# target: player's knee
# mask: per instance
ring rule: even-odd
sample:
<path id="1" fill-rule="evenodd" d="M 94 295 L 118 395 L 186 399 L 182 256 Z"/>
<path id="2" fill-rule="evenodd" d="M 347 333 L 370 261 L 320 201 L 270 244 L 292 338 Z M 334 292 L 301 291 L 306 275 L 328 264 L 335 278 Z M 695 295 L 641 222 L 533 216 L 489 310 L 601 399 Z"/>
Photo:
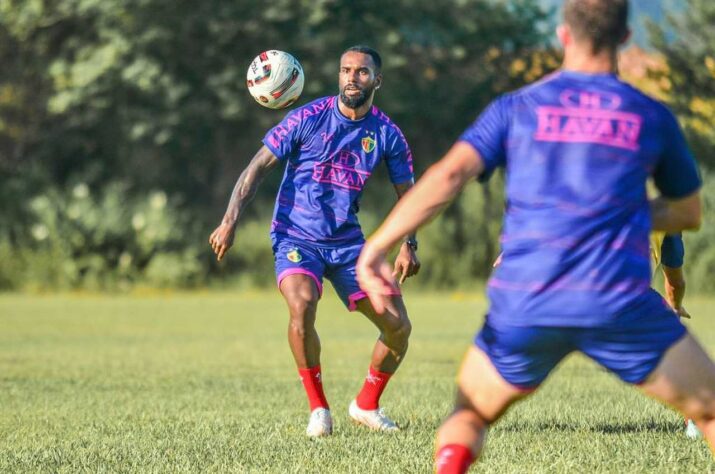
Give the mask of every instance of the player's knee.
<path id="1" fill-rule="evenodd" d="M 437 436 L 437 445 L 443 445 L 454 441 L 455 435 L 461 439 L 466 427 L 469 433 L 482 433 L 488 428 L 489 423 L 484 419 L 471 407 L 461 407 L 457 406 L 452 413 L 438 431 Z"/>
<path id="2" fill-rule="evenodd" d="M 700 393 L 698 397 L 694 400 L 691 400 L 686 407 L 686 415 L 699 423 L 709 423 L 715 421 L 715 388 L 704 393 Z"/>
<path id="3" fill-rule="evenodd" d="M 401 319 L 398 323 L 392 325 L 384 331 L 386 338 L 401 348 L 406 348 L 412 329 L 411 322 L 407 319 Z"/>
<path id="4" fill-rule="evenodd" d="M 311 317 L 315 312 L 317 308 L 318 298 L 310 288 L 301 287 L 284 293 L 292 318 L 304 319 L 306 316 Z"/>
<path id="5" fill-rule="evenodd" d="M 403 339 L 407 339 L 410 334 L 412 329 L 411 322 L 406 318 L 400 318 L 392 322 L 386 330 L 390 335 L 391 337 Z"/>
<path id="6" fill-rule="evenodd" d="M 398 337 L 406 343 L 407 343 L 412 331 L 412 327 L 411 323 L 408 319 L 404 319 L 398 330 Z"/>

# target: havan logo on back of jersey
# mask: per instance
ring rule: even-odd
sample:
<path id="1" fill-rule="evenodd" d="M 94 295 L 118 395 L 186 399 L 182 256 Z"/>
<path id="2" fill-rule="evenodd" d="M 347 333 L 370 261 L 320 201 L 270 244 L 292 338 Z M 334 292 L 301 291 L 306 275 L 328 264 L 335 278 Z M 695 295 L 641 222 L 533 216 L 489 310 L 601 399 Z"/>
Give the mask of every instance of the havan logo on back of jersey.
<path id="1" fill-rule="evenodd" d="M 340 187 L 353 190 L 362 190 L 370 174 L 369 172 L 357 170 L 356 167 L 360 162 L 360 156 L 357 154 L 348 150 L 341 150 L 332 156 L 328 161 L 315 164 L 312 177 L 314 181 L 322 183 L 328 183 Z"/>
<path id="2" fill-rule="evenodd" d="M 553 106 L 541 106 L 536 109 L 538 120 L 537 130 L 534 135 L 534 139 L 538 141 L 573 143 L 587 143 L 600 144 L 635 151 L 639 150 L 639 139 L 643 118 L 637 114 L 617 110 L 621 103 L 621 97 L 613 93 L 574 90 L 564 90 L 559 97 L 563 107 Z"/>

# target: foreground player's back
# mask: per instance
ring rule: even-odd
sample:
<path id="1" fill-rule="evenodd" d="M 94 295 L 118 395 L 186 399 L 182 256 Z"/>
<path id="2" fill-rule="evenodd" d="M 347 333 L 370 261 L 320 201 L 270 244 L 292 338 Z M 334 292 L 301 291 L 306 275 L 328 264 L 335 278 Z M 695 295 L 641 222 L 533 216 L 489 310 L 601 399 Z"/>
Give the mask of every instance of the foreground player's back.
<path id="1" fill-rule="evenodd" d="M 680 162 L 692 160 L 673 116 L 664 106 L 621 81 L 613 74 L 588 74 L 560 71 L 531 86 L 500 98 L 483 115 L 463 138 L 485 148 L 501 135 L 502 150 L 480 150 L 489 167 L 506 165 L 508 202 L 502 239 L 503 261 L 490 282 L 493 313 L 528 319 L 531 323 L 588 325 L 635 305 L 650 283 L 648 235 L 650 223 L 646 186 L 647 177 L 652 174 L 661 192 L 670 197 L 681 197 L 697 189 L 697 175 L 677 169 Z M 493 128 L 489 129 L 490 116 Z"/>

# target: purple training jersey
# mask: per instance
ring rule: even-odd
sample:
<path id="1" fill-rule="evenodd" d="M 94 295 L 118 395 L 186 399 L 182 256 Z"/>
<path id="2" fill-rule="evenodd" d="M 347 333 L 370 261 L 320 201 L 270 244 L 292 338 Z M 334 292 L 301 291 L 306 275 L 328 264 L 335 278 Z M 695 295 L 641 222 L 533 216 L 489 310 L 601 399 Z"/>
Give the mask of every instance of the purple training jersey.
<path id="1" fill-rule="evenodd" d="M 400 184 L 413 180 L 412 155 L 404 136 L 398 127 L 374 105 L 362 119 L 351 120 L 342 115 L 338 108 L 338 97 L 326 97 L 314 101 L 292 111 L 275 127 L 265 135 L 263 142 L 275 156 L 287 164 L 276 202 L 272 230 L 273 236 L 288 235 L 312 242 L 318 245 L 335 246 L 364 239 L 357 218 L 359 200 L 366 182 L 376 167 L 383 160 L 387 163 L 391 183 Z"/>
<path id="2" fill-rule="evenodd" d="M 460 139 L 472 145 L 485 161 L 485 179 L 500 165 L 506 168 L 506 208 L 501 240 L 503 257 L 488 284 L 491 321 L 519 325 L 552 326 L 595 326 L 654 303 L 650 295 L 649 235 L 651 224 L 645 181 L 652 176 L 659 191 L 668 198 L 682 198 L 694 192 L 701 186 L 698 171 L 676 120 L 665 106 L 610 74 L 584 74 L 561 70 L 535 84 L 499 98 L 490 105 Z"/>

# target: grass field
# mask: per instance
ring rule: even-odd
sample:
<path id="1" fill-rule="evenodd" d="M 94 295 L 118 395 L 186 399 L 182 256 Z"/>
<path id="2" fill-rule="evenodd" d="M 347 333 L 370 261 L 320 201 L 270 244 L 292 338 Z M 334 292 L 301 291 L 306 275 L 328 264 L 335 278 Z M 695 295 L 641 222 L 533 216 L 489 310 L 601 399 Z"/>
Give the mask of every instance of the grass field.
<path id="1" fill-rule="evenodd" d="M 213 293 L 134 297 L 0 295 L 0 472 L 317 472 L 384 473 L 430 472 L 434 431 L 450 409 L 456 367 L 486 307 L 481 298 L 455 295 L 419 295 L 406 292 L 414 328 L 409 355 L 383 397 L 385 408 L 406 429 L 396 434 L 376 434 L 349 424 L 346 410 L 364 378 L 375 331 L 361 316 L 347 313 L 329 292 L 320 305 L 318 325 L 323 344 L 323 376 L 336 424 L 334 437 L 317 440 L 306 439 L 307 405 L 285 340 L 286 310 L 277 292 L 234 295 Z M 571 356 L 536 395 L 518 405 L 492 429 L 482 463 L 472 471 L 485 473 L 566 472 L 654 473 L 659 472 L 715 472 L 715 466 L 704 442 L 685 439 L 682 420 L 674 413 L 649 400 L 579 356 Z M 707 310 L 715 304 L 713 299 L 692 299 L 688 308 L 694 316 L 691 327 L 705 345 L 715 354 L 715 323 Z"/>

